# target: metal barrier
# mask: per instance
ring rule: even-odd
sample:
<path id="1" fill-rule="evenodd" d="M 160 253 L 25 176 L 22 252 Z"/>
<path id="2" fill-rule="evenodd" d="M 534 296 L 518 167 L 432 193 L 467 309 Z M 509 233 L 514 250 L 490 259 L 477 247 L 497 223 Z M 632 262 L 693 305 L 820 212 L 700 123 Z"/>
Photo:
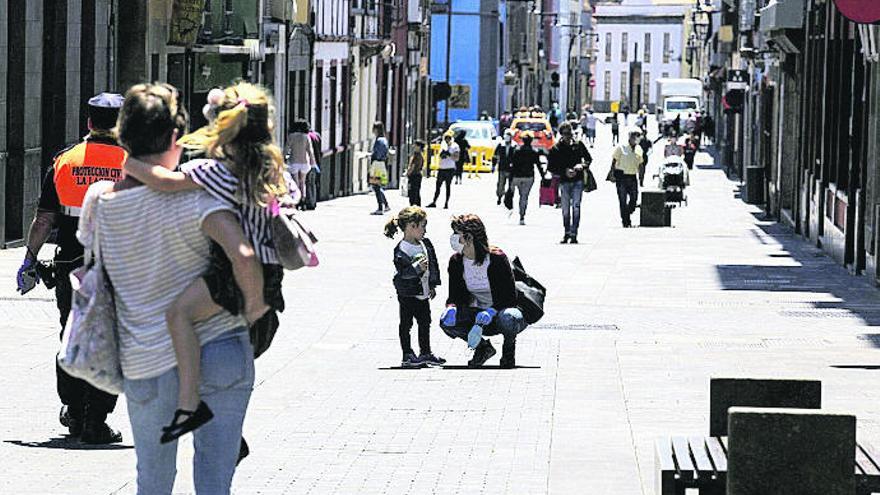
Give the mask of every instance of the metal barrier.
<path id="1" fill-rule="evenodd" d="M 488 173 L 492 172 L 492 159 L 494 155 L 494 148 L 474 146 L 470 150 L 470 161 L 464 165 L 464 171 L 470 175 L 484 172 Z M 440 156 L 440 144 L 434 143 L 429 146 L 429 150 L 425 152 L 430 154 L 429 161 L 426 154 L 426 160 L 429 164 L 430 170 L 436 170 L 439 168 Z"/>

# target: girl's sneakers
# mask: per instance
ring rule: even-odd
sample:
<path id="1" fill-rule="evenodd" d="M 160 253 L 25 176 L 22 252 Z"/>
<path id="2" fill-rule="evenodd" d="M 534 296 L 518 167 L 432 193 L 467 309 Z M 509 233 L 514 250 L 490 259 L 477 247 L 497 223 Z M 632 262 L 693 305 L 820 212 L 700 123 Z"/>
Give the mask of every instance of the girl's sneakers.
<path id="1" fill-rule="evenodd" d="M 420 368 L 426 365 L 422 360 L 413 353 L 405 354 L 401 363 L 401 367 L 406 368 Z"/>
<path id="2" fill-rule="evenodd" d="M 444 365 L 446 362 L 446 360 L 442 358 L 436 356 L 432 353 L 425 354 L 421 354 L 418 358 L 421 362 L 430 367 L 438 367 Z"/>
<path id="3" fill-rule="evenodd" d="M 437 357 L 432 353 L 423 354 L 416 356 L 413 352 L 405 355 L 401 363 L 401 367 L 406 368 L 438 367 L 446 363 L 445 359 Z"/>

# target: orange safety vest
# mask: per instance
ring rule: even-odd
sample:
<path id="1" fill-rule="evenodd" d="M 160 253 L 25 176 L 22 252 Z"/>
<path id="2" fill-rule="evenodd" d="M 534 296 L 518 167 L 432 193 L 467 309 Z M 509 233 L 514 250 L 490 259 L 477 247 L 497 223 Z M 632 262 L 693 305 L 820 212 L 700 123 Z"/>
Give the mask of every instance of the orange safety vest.
<path id="1" fill-rule="evenodd" d="M 64 214 L 72 216 L 79 216 L 84 197 L 90 185 L 101 180 L 120 181 L 123 175 L 122 170 L 127 154 L 123 148 L 113 145 L 86 141 L 75 146 L 57 157 L 54 164 L 54 181 L 60 205 Z"/>

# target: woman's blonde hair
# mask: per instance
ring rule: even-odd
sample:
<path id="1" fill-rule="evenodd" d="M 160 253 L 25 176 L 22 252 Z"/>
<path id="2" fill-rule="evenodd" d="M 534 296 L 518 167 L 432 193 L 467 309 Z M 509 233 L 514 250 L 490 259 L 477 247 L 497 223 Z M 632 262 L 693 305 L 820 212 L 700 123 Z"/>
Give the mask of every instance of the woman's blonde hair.
<path id="1" fill-rule="evenodd" d="M 393 238 L 398 230 L 404 231 L 408 224 L 417 224 L 427 220 L 427 212 L 418 206 L 410 206 L 402 210 L 386 224 L 384 229 L 386 237 Z"/>
<path id="2" fill-rule="evenodd" d="M 274 107 L 270 94 L 264 88 L 245 82 L 240 82 L 223 89 L 223 97 L 217 107 L 217 118 L 211 124 L 181 138 L 178 143 L 186 148 L 204 151 L 207 156 L 222 161 L 239 179 L 241 186 L 238 193 L 243 201 L 250 201 L 264 207 L 271 199 L 288 193 L 284 173 L 284 163 L 281 151 L 273 138 L 273 123 Z"/>

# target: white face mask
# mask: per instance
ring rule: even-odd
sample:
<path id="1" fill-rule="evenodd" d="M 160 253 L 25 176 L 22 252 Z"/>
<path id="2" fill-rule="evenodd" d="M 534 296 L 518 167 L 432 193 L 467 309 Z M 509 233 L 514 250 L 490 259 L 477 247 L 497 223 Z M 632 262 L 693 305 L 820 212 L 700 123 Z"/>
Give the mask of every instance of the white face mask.
<path id="1" fill-rule="evenodd" d="M 450 236 L 450 245 L 453 251 L 457 253 L 461 253 L 464 247 L 464 246 L 461 242 L 461 238 L 460 234 L 455 233 Z"/>

